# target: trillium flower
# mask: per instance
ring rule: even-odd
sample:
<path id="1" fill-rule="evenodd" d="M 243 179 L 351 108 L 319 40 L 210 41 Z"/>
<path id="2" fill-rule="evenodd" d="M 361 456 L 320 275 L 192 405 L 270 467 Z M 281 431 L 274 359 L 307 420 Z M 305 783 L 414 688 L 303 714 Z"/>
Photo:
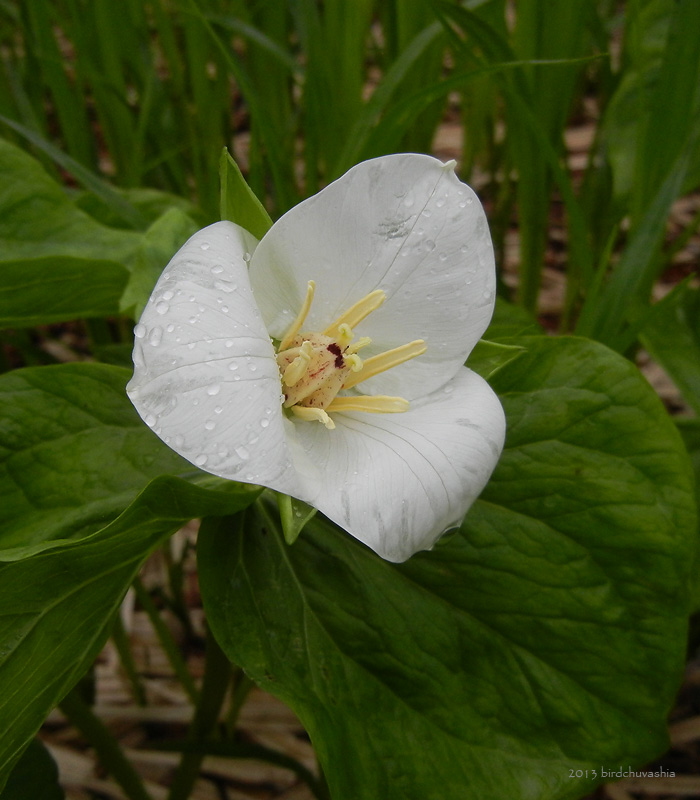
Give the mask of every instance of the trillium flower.
<path id="1" fill-rule="evenodd" d="M 492 246 L 484 212 L 474 192 L 456 177 L 453 166 L 424 155 L 402 154 L 366 161 L 280 218 L 260 241 L 232 222 L 222 221 L 199 231 L 177 252 L 161 276 L 135 330 L 134 373 L 127 394 L 144 420 L 165 443 L 198 467 L 220 477 L 261 485 L 306 501 L 387 560 L 402 561 L 433 544 L 442 533 L 460 521 L 489 478 L 503 447 L 505 423 L 501 405 L 485 380 L 462 365 L 488 325 L 495 304 L 495 272 Z"/>

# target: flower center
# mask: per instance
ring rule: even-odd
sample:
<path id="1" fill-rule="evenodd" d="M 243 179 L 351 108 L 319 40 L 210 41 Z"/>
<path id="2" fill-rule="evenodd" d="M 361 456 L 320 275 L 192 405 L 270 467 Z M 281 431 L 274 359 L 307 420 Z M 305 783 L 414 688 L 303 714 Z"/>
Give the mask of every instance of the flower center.
<path id="1" fill-rule="evenodd" d="M 299 313 L 280 343 L 276 358 L 279 367 L 284 395 L 284 407 L 303 420 L 321 422 L 329 429 L 336 427 L 329 414 L 341 411 L 360 411 L 372 413 L 395 413 L 407 411 L 410 405 L 404 398 L 380 395 L 371 396 L 365 395 L 338 396 L 339 392 L 424 353 L 427 349 L 423 340 L 417 340 L 364 360 L 358 355 L 358 351 L 372 342 L 367 336 L 355 339 L 354 328 L 385 301 L 385 293 L 381 290 L 373 291 L 346 311 L 323 332 L 300 332 L 313 301 L 315 286 L 314 281 L 309 281 L 305 300 Z"/>

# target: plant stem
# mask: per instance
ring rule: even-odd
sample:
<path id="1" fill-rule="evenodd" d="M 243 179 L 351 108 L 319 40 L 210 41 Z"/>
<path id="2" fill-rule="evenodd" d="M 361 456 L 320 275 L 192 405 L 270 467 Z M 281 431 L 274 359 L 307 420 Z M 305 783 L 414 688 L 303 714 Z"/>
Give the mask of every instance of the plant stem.
<path id="1" fill-rule="evenodd" d="M 187 743 L 196 747 L 208 739 L 217 724 L 220 712 L 230 681 L 232 668 L 230 663 L 213 636 L 208 629 L 204 673 L 200 695 L 193 720 L 191 724 Z M 187 800 L 196 782 L 204 755 L 202 752 L 185 751 L 174 776 L 168 800 Z"/>
<path id="2" fill-rule="evenodd" d="M 93 746 L 102 765 L 120 785 L 129 800 L 153 800 L 146 790 L 140 776 L 126 758 L 116 739 L 81 697 L 78 688 L 74 688 L 63 700 L 59 706 L 68 719 Z"/>
<path id="3" fill-rule="evenodd" d="M 177 677 L 194 705 L 198 703 L 198 692 L 187 667 L 170 632 L 148 592 L 138 577 L 132 584 L 141 607 L 145 610 L 172 667 Z"/>

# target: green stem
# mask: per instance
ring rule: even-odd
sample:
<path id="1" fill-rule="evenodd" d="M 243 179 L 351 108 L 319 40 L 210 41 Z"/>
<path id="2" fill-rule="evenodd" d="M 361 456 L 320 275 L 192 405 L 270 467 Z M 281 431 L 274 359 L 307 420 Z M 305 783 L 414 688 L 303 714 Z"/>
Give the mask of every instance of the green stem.
<path id="1" fill-rule="evenodd" d="M 200 696 L 190 728 L 187 744 L 196 748 L 209 738 L 216 727 L 221 709 L 231 677 L 232 666 L 216 641 L 215 637 L 208 630 L 204 672 Z M 197 779 L 204 754 L 193 749 L 184 752 L 172 782 L 168 800 L 185 800 L 189 797 Z"/>
<path id="2" fill-rule="evenodd" d="M 145 788 L 143 781 L 126 758 L 117 741 L 107 728 L 82 699 L 76 687 L 63 700 L 59 706 L 68 719 L 93 746 L 101 763 L 121 787 L 129 800 L 153 800 Z"/>
<path id="3" fill-rule="evenodd" d="M 138 705 L 142 707 L 146 705 L 146 698 L 144 689 L 139 677 L 138 671 L 131 650 L 128 636 L 124 628 L 120 613 L 116 614 L 112 630 L 112 638 L 118 653 L 121 665 L 130 684 L 133 696 Z"/>
<path id="4" fill-rule="evenodd" d="M 192 703 L 196 705 L 198 701 L 198 693 L 191 675 L 168 628 L 162 618 L 150 595 L 141 582 L 139 578 L 135 578 L 133 585 L 138 601 L 147 614 L 170 663 L 178 679 L 187 693 Z"/>

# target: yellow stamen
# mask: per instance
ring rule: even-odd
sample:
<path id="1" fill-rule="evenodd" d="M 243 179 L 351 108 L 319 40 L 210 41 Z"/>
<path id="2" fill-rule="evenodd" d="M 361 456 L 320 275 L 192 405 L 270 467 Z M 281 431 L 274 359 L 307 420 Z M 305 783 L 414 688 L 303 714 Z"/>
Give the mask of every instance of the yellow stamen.
<path id="1" fill-rule="evenodd" d="M 362 370 L 349 375 L 342 388 L 350 388 L 363 381 L 420 355 L 427 351 L 427 347 L 424 341 L 419 339 L 364 360 Z"/>
<path id="2" fill-rule="evenodd" d="M 345 356 L 344 360 L 346 365 L 354 372 L 359 372 L 363 367 L 363 362 L 359 355 L 353 354 L 349 355 Z"/>
<path id="3" fill-rule="evenodd" d="M 331 324 L 324 332 L 323 334 L 337 339 L 340 326 L 346 324 L 352 328 L 356 326 L 371 313 L 381 306 L 386 298 L 386 293 L 382 290 L 375 290 L 356 303 Z"/>
<path id="4" fill-rule="evenodd" d="M 315 282 L 311 279 L 308 283 L 306 296 L 303 304 L 301 310 L 283 338 L 279 345 L 278 352 L 288 349 L 291 343 L 294 339 L 301 328 L 308 314 L 314 297 L 315 287 Z"/>
<path id="5" fill-rule="evenodd" d="M 336 338 L 336 341 L 342 350 L 345 350 L 352 340 L 354 336 L 352 329 L 348 324 L 343 323 L 338 326 L 338 334 Z"/>
<path id="6" fill-rule="evenodd" d="M 368 337 L 364 336 L 359 339 L 355 342 L 351 344 L 347 347 L 345 352 L 349 354 L 355 353 L 362 348 L 370 344 L 372 340 Z"/>
<path id="7" fill-rule="evenodd" d="M 304 421 L 317 421 L 322 423 L 327 429 L 331 430 L 335 428 L 335 424 L 325 411 L 321 409 L 293 405 L 291 408 L 292 413 Z"/>
<path id="8" fill-rule="evenodd" d="M 298 355 L 285 369 L 283 375 L 283 381 L 288 386 L 293 386 L 303 377 L 307 370 L 313 353 L 313 347 L 309 341 L 304 341 L 302 345 L 298 350 Z"/>
<path id="9" fill-rule="evenodd" d="M 355 411 L 375 413 L 401 413 L 409 410 L 409 402 L 401 397 L 377 395 L 379 396 L 346 396 L 340 397 L 336 396 L 326 409 L 329 412 Z"/>

